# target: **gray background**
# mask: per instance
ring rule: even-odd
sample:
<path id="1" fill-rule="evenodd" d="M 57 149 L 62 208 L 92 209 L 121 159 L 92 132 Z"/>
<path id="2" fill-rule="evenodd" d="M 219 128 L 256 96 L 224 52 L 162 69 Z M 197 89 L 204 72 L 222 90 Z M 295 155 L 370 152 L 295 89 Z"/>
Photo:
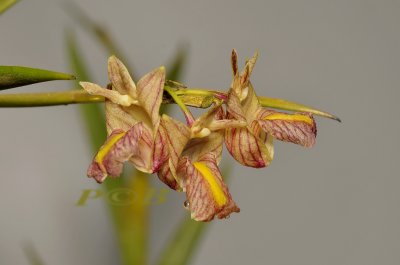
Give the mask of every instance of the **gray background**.
<path id="1" fill-rule="evenodd" d="M 400 179 L 395 169 L 399 162 L 399 88 L 400 1 L 210 1 L 104 1 L 76 1 L 93 18 L 106 24 L 141 75 L 172 58 L 178 44 L 187 43 L 191 52 L 184 82 L 190 86 L 226 89 L 230 83 L 231 75 L 229 56 L 232 48 L 237 48 L 242 63 L 257 49 L 261 53 L 252 78 L 258 94 L 289 99 L 331 111 L 344 119 L 342 124 L 319 118 L 317 146 L 309 150 L 294 145 L 277 143 L 275 160 L 269 168 L 258 170 L 235 166 L 230 183 L 231 191 L 242 212 L 225 221 L 213 222 L 192 264 L 277 264 L 281 265 L 362 264 L 400 264 Z M 76 105 L 47 108 L 25 109 L 1 109 L 0 164 L 1 174 L 0 197 L 0 264 L 28 264 L 20 247 L 26 242 L 33 242 L 48 264 L 118 264 L 118 256 L 111 224 L 102 200 L 92 201 L 85 207 L 74 206 L 83 189 L 99 187 L 84 176 L 91 155 Z M 64 29 L 78 26 L 62 9 L 62 0 L 23 1 L 0 17 L 0 65 L 27 65 L 69 72 L 64 42 Z M 151 252 L 153 261 L 175 225 L 186 212 L 181 208 L 185 196 L 170 191 L 165 204 L 153 207 Z M 79 40 L 92 67 L 95 81 L 101 84 L 106 84 L 106 56 L 90 37 L 79 30 Z M 16 89 L 15 91 L 63 90 L 71 87 L 73 83 L 55 82 Z M 155 187 L 162 188 L 158 181 L 154 181 Z"/>

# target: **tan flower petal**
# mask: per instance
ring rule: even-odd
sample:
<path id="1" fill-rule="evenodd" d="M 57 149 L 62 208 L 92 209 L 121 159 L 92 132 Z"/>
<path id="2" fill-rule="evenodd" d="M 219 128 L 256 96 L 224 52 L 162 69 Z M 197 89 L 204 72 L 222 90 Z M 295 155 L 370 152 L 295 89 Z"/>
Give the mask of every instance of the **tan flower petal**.
<path id="1" fill-rule="evenodd" d="M 199 221 L 211 221 L 216 216 L 220 219 L 229 217 L 232 212 L 239 212 L 240 210 L 236 205 L 231 196 L 227 187 L 223 181 L 214 157 L 211 155 L 205 156 L 202 160 L 192 163 L 187 157 L 183 157 L 180 162 L 178 170 L 178 174 L 182 175 L 186 178 L 185 183 L 185 188 L 189 210 L 190 210 L 192 219 Z"/>
<path id="2" fill-rule="evenodd" d="M 129 72 L 123 63 L 119 59 L 114 56 L 110 56 L 108 60 L 108 72 L 109 80 L 111 81 L 113 90 L 117 91 L 123 95 L 128 95 L 135 99 L 137 98 L 136 88 L 135 84 L 130 75 Z"/>
<path id="3" fill-rule="evenodd" d="M 130 131 L 125 132 L 121 130 L 114 130 L 107 139 L 104 145 L 99 150 L 88 169 L 88 176 L 94 178 L 97 182 L 102 183 L 108 175 L 112 177 L 117 177 L 121 174 L 123 167 L 123 163 L 128 160 L 137 152 L 138 142 L 141 136 L 142 130 L 142 124 L 138 123 L 129 130 Z"/>
<path id="4" fill-rule="evenodd" d="M 110 101 L 111 100 L 106 100 L 105 104 L 105 108 L 106 124 L 108 134 L 110 134 L 113 130 L 117 129 L 121 129 L 125 131 L 129 130 L 134 124 L 136 124 L 139 120 L 135 118 L 121 106 Z M 129 107 L 130 108 L 133 106 Z"/>
<path id="5" fill-rule="evenodd" d="M 307 147 L 311 147 L 315 144 L 316 134 L 317 133 L 316 124 L 311 114 L 303 113 L 290 114 L 281 112 L 279 112 L 265 109 L 258 114 L 259 118 L 258 122 L 264 131 L 270 134 L 275 138 L 282 141 L 290 142 L 301 145 Z"/>
<path id="6" fill-rule="evenodd" d="M 109 89 L 103 88 L 95 84 L 88 82 L 82 82 L 78 83 L 90 94 L 93 95 L 97 95 L 102 96 L 110 100 L 114 103 L 123 106 L 129 106 L 133 104 L 137 104 L 138 102 L 130 96 L 128 95 L 123 95 L 116 91 Z"/>
<path id="7" fill-rule="evenodd" d="M 167 161 L 162 164 L 159 171 L 157 172 L 159 179 L 173 189 L 180 190 L 181 188 L 177 178 L 176 169 L 178 162 L 183 150 L 190 138 L 190 129 L 184 124 L 166 115 L 163 115 L 160 124 L 159 131 L 161 135 L 165 136 L 165 145 L 168 149 L 168 153 L 169 157 Z"/>
<path id="8" fill-rule="evenodd" d="M 252 82 L 249 82 L 247 88 L 247 95 L 245 99 L 241 101 L 241 106 L 242 110 L 245 115 L 248 124 L 250 124 L 256 119 L 256 115 L 262 108 L 259 103 L 257 96 L 251 83 Z"/>
<path id="9" fill-rule="evenodd" d="M 226 103 L 227 105 L 227 113 L 228 118 L 232 118 L 237 120 L 240 121 L 246 121 L 247 123 L 246 116 L 242 107 L 241 102 L 237 93 L 232 89 L 230 89 L 228 93 L 228 98 Z"/>
<path id="10" fill-rule="evenodd" d="M 189 141 L 186 146 L 182 155 L 189 157 L 189 160 L 196 161 L 202 157 L 207 154 L 211 154 L 215 156 L 218 165 L 222 157 L 222 153 L 224 137 L 224 131 L 220 131 L 212 132 L 208 136 L 201 138 L 194 138 Z"/>
<path id="11" fill-rule="evenodd" d="M 193 124 L 191 128 L 191 135 L 192 139 L 188 142 L 184 150 L 183 155 L 189 157 L 192 161 L 196 161 L 200 158 L 206 154 L 211 154 L 215 156 L 217 162 L 219 163 L 221 159 L 222 153 L 223 141 L 225 126 L 229 126 L 238 125 L 243 126 L 242 123 L 235 120 L 224 120 L 224 113 L 223 109 L 221 105 L 216 105 L 207 112 L 200 116 Z"/>
<path id="12" fill-rule="evenodd" d="M 159 120 L 160 119 L 159 112 L 160 107 L 162 100 L 165 78 L 165 69 L 163 66 L 156 69 L 142 77 L 137 84 L 137 88 L 138 98 L 140 104 L 145 110 L 149 116 L 151 120 L 154 127 L 158 126 Z"/>
<path id="13" fill-rule="evenodd" d="M 224 112 L 221 105 L 217 105 L 208 110 L 207 112 L 202 114 L 199 118 L 195 120 L 191 127 L 191 138 L 202 138 L 207 136 L 211 133 L 210 126 L 215 120 L 219 120 L 223 119 L 224 115 Z"/>

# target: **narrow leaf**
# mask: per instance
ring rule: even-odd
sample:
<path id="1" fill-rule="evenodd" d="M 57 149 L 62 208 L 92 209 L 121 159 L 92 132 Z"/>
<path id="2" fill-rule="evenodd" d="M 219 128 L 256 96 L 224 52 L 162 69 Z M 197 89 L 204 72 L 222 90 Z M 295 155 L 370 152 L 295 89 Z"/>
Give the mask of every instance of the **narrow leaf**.
<path id="1" fill-rule="evenodd" d="M 182 220 L 180 224 L 171 236 L 171 239 L 169 240 L 164 248 L 156 265 L 188 265 L 201 242 L 201 240 L 205 234 L 210 223 L 199 222 L 191 220 L 189 216 L 185 216 Z M 221 171 L 225 182 L 228 182 L 230 173 L 233 168 L 231 164 L 225 162 L 221 164 Z"/>
<path id="2" fill-rule="evenodd" d="M 119 58 L 122 59 L 126 58 L 121 50 L 118 46 L 113 40 L 113 38 L 109 32 L 104 26 L 89 18 L 89 16 L 76 4 L 72 2 L 68 2 L 65 6 L 65 11 L 70 14 L 73 19 L 79 23 L 82 28 L 94 36 L 97 41 L 106 51 L 109 56 L 114 55 Z M 130 71 L 131 76 L 134 77 L 135 72 L 131 65 L 128 65 L 124 59 L 124 61 Z"/>
<path id="3" fill-rule="evenodd" d="M 180 83 L 182 76 L 183 78 L 185 68 L 187 63 L 188 55 L 188 50 L 187 46 L 179 46 L 176 54 L 172 60 L 168 65 L 167 70 L 167 79 L 170 80 L 179 81 Z"/>
<path id="4" fill-rule="evenodd" d="M 148 175 L 135 170 L 129 180 L 126 184 L 123 177 L 105 181 L 105 188 L 110 193 L 120 190 L 133 190 L 136 196 L 134 200 L 126 205 L 116 205 L 108 202 L 116 230 L 122 262 L 124 265 L 141 264 L 147 264 L 148 218 L 148 206 L 145 201 L 149 192 Z M 81 105 L 85 122 L 88 128 L 88 134 L 92 143 L 92 148 L 95 153 L 102 144 L 103 144 L 106 138 L 106 134 L 104 114 L 101 110 L 99 105 L 94 104 L 88 105 Z M 80 79 L 85 81 L 90 80 L 87 69 L 82 59 L 82 55 L 79 53 L 75 38 L 72 34 L 69 34 L 67 40 L 71 64 Z"/>
<path id="5" fill-rule="evenodd" d="M 23 247 L 23 248 L 25 255 L 28 260 L 30 265 L 43 265 L 45 264 L 33 244 L 28 244 Z"/>
<path id="6" fill-rule="evenodd" d="M 36 83 L 49 81 L 56 80 L 72 80 L 76 78 L 73 75 L 57 72 L 46 70 L 26 67 L 18 66 L 0 66 L 0 90 L 23 86 Z"/>
<path id="7" fill-rule="evenodd" d="M 160 265 L 184 265 L 189 264 L 190 260 L 195 252 L 206 229 L 210 224 L 191 220 L 189 216 L 185 216 L 178 228 L 174 234 L 170 242 L 168 242 L 161 255 L 160 260 L 155 264 Z"/>

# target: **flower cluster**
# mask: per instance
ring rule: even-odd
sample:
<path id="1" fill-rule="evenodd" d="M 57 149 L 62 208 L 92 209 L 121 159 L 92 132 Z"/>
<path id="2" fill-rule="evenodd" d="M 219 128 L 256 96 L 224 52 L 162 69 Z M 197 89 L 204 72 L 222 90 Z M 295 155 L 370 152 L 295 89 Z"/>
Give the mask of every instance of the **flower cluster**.
<path id="1" fill-rule="evenodd" d="M 108 138 L 95 156 L 88 170 L 88 175 L 101 184 L 107 176 L 117 177 L 121 174 L 124 162 L 129 161 L 140 171 L 148 173 L 156 173 L 161 181 L 174 190 L 186 192 L 185 206 L 191 213 L 192 219 L 200 221 L 209 221 L 215 218 L 227 218 L 231 213 L 240 211 L 233 199 L 218 167 L 222 157 L 222 151 L 224 143 L 232 156 L 242 165 L 258 168 L 268 166 L 273 158 L 273 138 L 310 147 L 315 143 L 316 127 L 313 117 L 307 113 L 290 114 L 262 108 L 249 79 L 257 58 L 257 54 L 247 61 L 244 70 L 239 73 L 237 63 L 237 54 L 233 49 L 232 58 L 233 80 L 225 100 L 216 100 L 211 109 L 196 119 L 186 109 L 185 113 L 187 124 L 183 123 L 169 116 L 159 114 L 163 95 L 165 79 L 165 67 L 159 67 L 144 76 L 135 84 L 122 62 L 112 55 L 108 62 L 108 72 L 111 83 L 106 89 L 92 83 L 83 82 L 79 83 L 89 94 L 105 96 L 105 109 Z"/>

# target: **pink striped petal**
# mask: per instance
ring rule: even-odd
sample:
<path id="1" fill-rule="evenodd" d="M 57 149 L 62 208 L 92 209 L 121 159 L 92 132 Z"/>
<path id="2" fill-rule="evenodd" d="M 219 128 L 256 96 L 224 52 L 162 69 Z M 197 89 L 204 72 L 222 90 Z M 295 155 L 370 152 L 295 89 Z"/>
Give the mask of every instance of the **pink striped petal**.
<path id="1" fill-rule="evenodd" d="M 104 145 L 100 149 L 94 158 L 93 161 L 89 167 L 87 174 L 90 177 L 95 179 L 98 183 L 102 183 L 107 176 L 117 177 L 121 174 L 123 167 L 123 163 L 131 158 L 138 150 L 138 142 L 141 136 L 142 130 L 142 124 L 138 123 L 126 132 L 119 130 L 113 131 L 107 139 Z"/>
<path id="2" fill-rule="evenodd" d="M 227 187 L 223 181 L 214 156 L 212 155 L 204 156 L 200 161 L 192 162 L 188 157 L 183 157 L 180 161 L 177 173 L 186 179 L 184 183 L 188 206 L 191 213 L 191 218 L 197 221 L 212 221 L 216 215 L 220 219 L 229 217 L 232 212 L 239 212 L 240 210 L 232 199 L 231 195 Z"/>
<path id="3" fill-rule="evenodd" d="M 235 91 L 236 90 L 231 89 L 228 94 L 227 107 L 227 118 L 234 119 L 248 123 L 246 128 L 228 128 L 225 132 L 225 143 L 228 150 L 233 157 L 240 163 L 246 166 L 258 168 L 268 166 L 273 157 L 273 152 L 272 139 L 268 139 L 267 135 L 259 130 L 259 126 L 254 126 L 253 122 L 256 118 L 256 113 L 258 113 L 261 108 L 259 105 L 253 89 L 249 82 L 247 97 L 241 101 Z"/>
<path id="4" fill-rule="evenodd" d="M 267 134 L 262 137 L 256 136 L 247 128 L 235 128 L 231 129 L 227 129 L 225 133 L 225 144 L 228 150 L 235 160 L 236 160 L 243 165 L 251 167 L 259 168 L 267 166 L 272 161 L 273 155 L 272 143 L 270 139 L 269 141 Z"/>
<path id="5" fill-rule="evenodd" d="M 140 171 L 147 173 L 154 173 L 153 168 L 153 155 L 155 143 L 155 138 L 153 135 L 153 131 L 151 130 L 141 122 L 142 126 L 142 133 L 140 139 L 139 139 L 137 148 L 138 148 L 137 152 L 130 158 L 130 162 Z"/>
<path id="6" fill-rule="evenodd" d="M 311 114 L 303 113 L 299 113 L 291 114 L 280 112 L 265 109 L 260 112 L 258 122 L 264 131 L 270 134 L 275 138 L 282 141 L 295 143 L 307 147 L 312 147 L 315 143 L 317 131 L 315 122 Z"/>
<path id="7" fill-rule="evenodd" d="M 161 105 L 164 86 L 165 78 L 165 67 L 160 67 L 145 75 L 145 76 L 140 79 L 137 85 L 138 101 L 139 99 L 140 104 L 145 110 L 149 116 L 154 127 L 157 127 L 160 118 L 159 113 L 160 105 Z"/>
<path id="8" fill-rule="evenodd" d="M 188 127 L 184 124 L 166 115 L 163 115 L 160 123 L 159 132 L 165 139 L 163 143 L 164 144 L 163 149 L 167 149 L 168 155 L 168 159 L 161 166 L 157 173 L 160 180 L 166 184 L 173 189 L 178 190 L 182 189 L 177 178 L 176 169 L 178 162 L 184 148 L 189 140 L 190 136 L 190 131 Z"/>

